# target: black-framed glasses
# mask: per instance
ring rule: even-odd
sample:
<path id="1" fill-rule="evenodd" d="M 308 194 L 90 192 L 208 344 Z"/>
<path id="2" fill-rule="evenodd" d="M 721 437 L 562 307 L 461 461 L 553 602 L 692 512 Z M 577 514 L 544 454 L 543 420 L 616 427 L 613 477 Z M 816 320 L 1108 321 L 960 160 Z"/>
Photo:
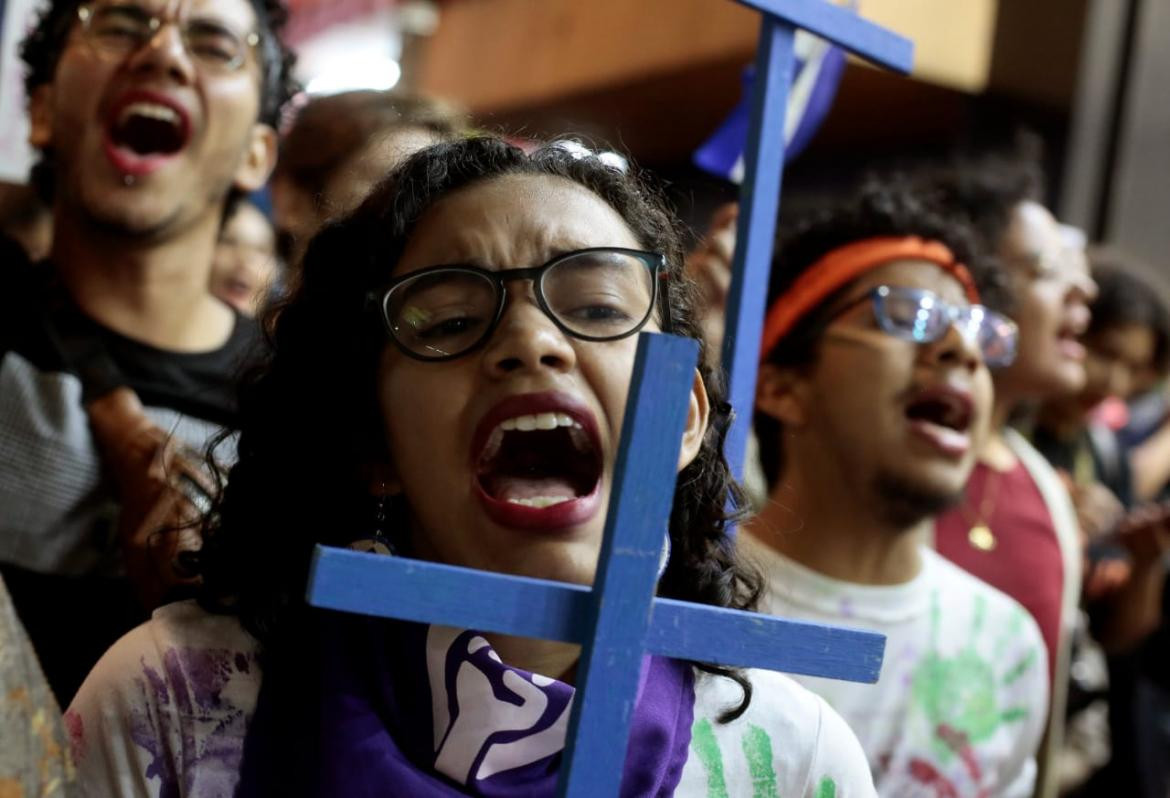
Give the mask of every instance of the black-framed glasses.
<path id="1" fill-rule="evenodd" d="M 472 266 L 437 266 L 413 272 L 396 279 L 372 298 L 379 302 L 383 322 L 393 341 L 407 355 L 421 360 L 438 361 L 453 359 L 472 351 L 489 339 L 501 319 L 507 300 L 507 282 L 530 279 L 539 308 L 566 334 L 587 341 L 613 341 L 635 334 L 648 322 L 657 303 L 659 278 L 666 276 L 664 254 L 616 247 L 596 247 L 564 253 L 539 266 L 495 271 Z M 668 309 L 664 307 L 663 330 L 670 329 Z"/>
<path id="2" fill-rule="evenodd" d="M 254 31 L 241 33 L 226 22 L 209 16 L 195 16 L 181 20 L 165 19 L 137 3 L 115 0 L 99 0 L 79 6 L 78 13 L 84 38 L 96 53 L 111 59 L 125 58 L 150 43 L 164 26 L 173 21 L 178 27 L 186 50 L 198 66 L 212 73 L 223 74 L 234 72 L 243 65 L 250 50 L 260 42 L 260 34 Z"/>
<path id="3" fill-rule="evenodd" d="M 981 305 L 957 305 L 947 302 L 931 291 L 906 287 L 882 285 L 838 309 L 835 317 L 858 305 L 868 301 L 872 303 L 875 319 L 884 332 L 898 338 L 922 344 L 935 342 L 942 338 L 953 325 L 965 338 L 978 346 L 984 362 L 989 368 L 998 369 L 1009 366 L 1015 359 L 1017 349 L 1018 327 L 1012 320 Z"/>

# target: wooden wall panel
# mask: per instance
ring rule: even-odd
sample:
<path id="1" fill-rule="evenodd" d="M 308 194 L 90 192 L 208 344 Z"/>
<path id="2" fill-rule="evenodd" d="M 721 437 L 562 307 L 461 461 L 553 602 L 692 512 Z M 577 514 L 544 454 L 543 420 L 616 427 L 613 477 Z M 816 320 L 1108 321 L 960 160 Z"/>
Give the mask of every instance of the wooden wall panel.
<path id="1" fill-rule="evenodd" d="M 926 82 L 971 93 L 978 93 L 986 87 L 992 59 L 992 47 L 996 29 L 998 0 L 859 0 L 859 11 L 869 19 L 913 39 L 916 47 L 915 77 Z"/>
<path id="2" fill-rule="evenodd" d="M 454 0 L 443 5 L 440 28 L 427 47 L 420 84 L 424 90 L 457 99 L 476 113 L 531 107 L 573 95 L 731 61 L 748 63 L 754 56 L 759 21 L 755 12 L 728 0 Z M 919 46 L 915 76 L 933 83 L 970 92 L 982 91 L 987 82 L 997 0 L 861 0 L 860 9 L 866 16 L 915 40 Z"/>
<path id="3" fill-rule="evenodd" d="M 726 0 L 524 0 L 461 0 L 443 6 L 440 27 L 429 47 L 422 82 L 424 89 L 460 100 L 474 112 L 529 105 L 635 78 L 672 72 L 692 64 L 734 56 L 749 60 L 754 52 L 758 23 L 756 13 Z"/>
<path id="4" fill-rule="evenodd" d="M 1067 108 L 1071 103 L 1075 92 L 1085 27 L 1087 0 L 1004 0 L 999 10 L 1000 15 L 992 48 L 995 57 L 991 66 L 989 87 L 998 92 L 1032 103 L 1057 108 Z M 1109 4 L 1124 5 L 1120 0 L 1108 0 Z"/>

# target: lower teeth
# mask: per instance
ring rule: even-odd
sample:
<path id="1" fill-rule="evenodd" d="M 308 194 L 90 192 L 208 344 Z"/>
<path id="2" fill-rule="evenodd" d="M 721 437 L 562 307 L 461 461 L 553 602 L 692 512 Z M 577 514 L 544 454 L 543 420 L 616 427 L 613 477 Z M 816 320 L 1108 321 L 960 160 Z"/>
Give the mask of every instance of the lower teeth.
<path id="1" fill-rule="evenodd" d="M 544 508 L 570 500 L 569 499 L 561 497 L 556 497 L 540 496 L 542 497 L 522 498 L 511 498 L 507 499 L 508 503 L 529 507 L 538 508 Z"/>

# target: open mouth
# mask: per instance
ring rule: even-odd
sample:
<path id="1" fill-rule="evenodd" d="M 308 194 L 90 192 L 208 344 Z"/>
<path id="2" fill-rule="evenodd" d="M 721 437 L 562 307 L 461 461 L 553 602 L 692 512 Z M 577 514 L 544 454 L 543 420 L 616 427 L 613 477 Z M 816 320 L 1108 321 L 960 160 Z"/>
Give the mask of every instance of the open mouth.
<path id="1" fill-rule="evenodd" d="M 497 425 L 490 435 L 480 455 L 477 472 L 480 486 L 488 496 L 498 501 L 534 508 L 545 508 L 592 494 L 601 477 L 601 465 L 598 450 L 580 422 L 563 412 L 545 412 L 508 418 Z"/>
<path id="2" fill-rule="evenodd" d="M 162 160 L 179 152 L 187 145 L 190 130 L 189 121 L 183 109 L 166 98 L 138 92 L 126 96 L 117 105 L 107 120 L 106 134 L 111 156 L 118 168 L 129 174 L 141 174 L 149 171 Z"/>
<path id="3" fill-rule="evenodd" d="M 477 491 L 493 519 L 505 525 L 532 528 L 556 528 L 581 523 L 596 512 L 603 469 L 603 460 L 596 424 L 591 413 L 572 399 L 556 393 L 515 396 L 501 402 L 482 421 L 473 442 L 473 459 Z"/>
<path id="4" fill-rule="evenodd" d="M 915 395 L 906 406 L 905 415 L 913 432 L 940 453 L 950 458 L 961 458 L 971 450 L 972 439 L 969 433 L 973 420 L 974 405 L 969 393 L 951 388 L 936 388 L 923 391 Z"/>
<path id="5" fill-rule="evenodd" d="M 1061 355 L 1068 359 L 1076 361 L 1083 361 L 1086 355 L 1086 350 L 1080 339 L 1083 331 L 1079 329 L 1080 325 L 1067 325 L 1058 332 L 1057 338 L 1058 348 Z"/>
<path id="6" fill-rule="evenodd" d="M 906 417 L 912 421 L 924 422 L 940 428 L 962 433 L 967 432 L 971 425 L 973 410 L 971 399 L 962 393 L 946 390 L 929 390 L 917 395 L 906 407 Z"/>
<path id="7" fill-rule="evenodd" d="M 1079 362 L 1085 360 L 1086 352 L 1082 339 L 1088 329 L 1091 320 L 1091 316 L 1088 306 L 1081 303 L 1075 303 L 1065 308 L 1062 323 L 1057 331 L 1057 344 L 1060 355 L 1067 359 Z"/>
<path id="8" fill-rule="evenodd" d="M 234 295 L 246 297 L 251 295 L 255 290 L 253 284 L 246 280 L 235 278 L 229 278 L 223 284 L 226 290 Z"/>

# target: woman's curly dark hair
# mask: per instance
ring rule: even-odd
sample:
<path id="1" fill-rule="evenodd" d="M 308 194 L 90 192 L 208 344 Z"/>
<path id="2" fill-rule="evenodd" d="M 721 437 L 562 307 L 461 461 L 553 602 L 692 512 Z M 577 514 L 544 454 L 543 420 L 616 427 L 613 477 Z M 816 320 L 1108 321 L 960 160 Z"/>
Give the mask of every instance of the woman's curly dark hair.
<path id="1" fill-rule="evenodd" d="M 288 12 L 284 0 L 249 0 L 257 18 L 260 36 L 260 58 L 262 73 L 259 121 L 278 129 L 283 108 L 299 89 L 292 72 L 297 57 L 283 41 L 282 34 L 288 19 Z M 70 33 L 78 18 L 78 10 L 85 0 L 50 0 L 40 13 L 35 24 L 21 44 L 21 55 L 26 67 L 24 78 L 26 95 L 31 97 L 37 88 L 51 82 Z M 30 179 L 46 202 L 51 199 L 53 182 L 51 154 L 44 152 L 33 167 Z"/>
<path id="2" fill-rule="evenodd" d="M 937 198 L 924 191 L 907 176 L 896 174 L 868 178 L 854 194 L 841 202 L 821 209 L 797 221 L 790 231 L 781 235 L 774 260 L 767 299 L 769 307 L 807 270 L 826 254 L 847 244 L 873 237 L 911 235 L 944 243 L 971 272 L 985 301 L 1001 291 L 998 273 L 987 268 L 987 259 L 964 220 L 959 216 L 947 213 L 937 202 Z M 782 367 L 806 367 L 814 364 L 828 313 L 851 288 L 846 286 L 826 299 L 803 319 L 766 355 L 765 362 Z M 759 439 L 761 461 L 769 485 L 774 485 L 781 475 L 783 453 L 781 449 L 782 430 L 779 422 L 767 414 L 755 412 L 754 426 Z"/>
<path id="3" fill-rule="evenodd" d="M 678 228 L 657 193 L 636 177 L 608 166 L 595 157 L 577 157 L 554 143 L 529 155 L 496 137 L 477 137 L 437 144 L 414 155 L 384 181 L 355 213 L 325 228 L 308 246 L 302 274 L 291 295 L 270 313 L 270 356 L 241 390 L 238 457 L 221 498 L 205 525 L 202 563 L 205 608 L 234 613 L 264 645 L 279 637 L 303 601 L 310 557 L 316 543 L 343 546 L 369 531 L 374 514 L 368 465 L 388 461 L 376 388 L 380 356 L 389 342 L 370 294 L 387 283 L 419 219 L 440 199 L 470 184 L 507 175 L 556 176 L 586 187 L 616 210 L 645 248 L 666 254 L 668 274 L 659 303 L 669 305 L 673 333 L 701 340 L 695 318 L 695 288 L 682 272 L 683 253 Z M 670 524 L 672 554 L 659 588 L 663 596 L 724 607 L 753 609 L 760 590 L 760 576 L 740 565 L 726 544 L 727 507 L 740 503 L 740 494 L 721 451 L 731 415 L 716 373 L 699 365 L 713 411 L 698 457 L 679 474 Z M 750 699 L 750 684 L 731 669 L 697 666 L 735 679 L 745 688 L 744 702 L 730 717 L 743 711 Z"/>

